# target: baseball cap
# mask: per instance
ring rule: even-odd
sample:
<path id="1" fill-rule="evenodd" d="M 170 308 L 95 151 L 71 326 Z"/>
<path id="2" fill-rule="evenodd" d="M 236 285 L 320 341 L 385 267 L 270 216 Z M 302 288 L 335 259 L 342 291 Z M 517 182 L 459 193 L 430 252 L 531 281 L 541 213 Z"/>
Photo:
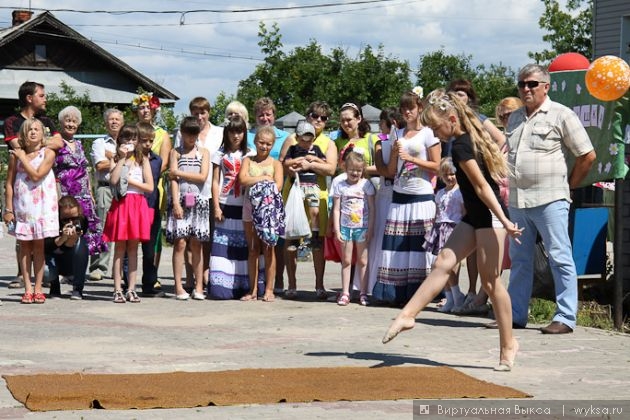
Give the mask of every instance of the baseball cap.
<path id="1" fill-rule="evenodd" d="M 315 137 L 315 129 L 312 124 L 311 124 L 305 120 L 300 120 L 297 125 L 296 128 L 296 134 L 297 136 L 301 136 L 305 134 L 310 134 Z"/>

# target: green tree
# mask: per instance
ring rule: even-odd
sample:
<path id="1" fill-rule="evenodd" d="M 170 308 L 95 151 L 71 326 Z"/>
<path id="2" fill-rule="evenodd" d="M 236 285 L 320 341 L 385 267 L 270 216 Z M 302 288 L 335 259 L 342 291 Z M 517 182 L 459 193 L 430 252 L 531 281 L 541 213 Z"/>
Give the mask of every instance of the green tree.
<path id="1" fill-rule="evenodd" d="M 284 74 L 277 71 L 281 70 L 284 57 L 282 49 L 283 45 L 281 40 L 281 36 L 277 23 L 274 23 L 271 30 L 268 30 L 264 22 L 260 22 L 258 36 L 260 37 L 258 44 L 265 57 L 264 62 L 256 67 L 253 73 L 247 78 L 239 82 L 237 98 L 249 109 L 253 109 L 254 102 L 259 98 L 265 96 L 273 97 L 275 103 L 277 98 L 271 94 L 282 90 L 281 87 Z"/>
<path id="2" fill-rule="evenodd" d="M 548 32 L 543 36 L 543 40 L 551 45 L 551 49 L 546 49 L 540 52 L 529 52 L 528 56 L 538 63 L 548 63 L 560 54 L 570 52 L 577 52 L 588 58 L 592 58 L 592 38 L 593 0 L 568 0 L 564 11 L 557 0 L 542 0 L 545 6 L 545 11 L 539 20 L 539 26 Z"/>
<path id="3" fill-rule="evenodd" d="M 79 128 L 78 133 L 94 134 L 105 133 L 105 130 L 102 113 L 102 109 L 100 106 L 93 104 L 88 93 L 78 94 L 75 89 L 69 86 L 66 82 L 62 81 L 60 85 L 60 93 L 47 93 L 47 115 L 56 121 L 59 112 L 67 106 L 72 105 L 76 107 L 81 111 L 82 123 Z"/>
<path id="4" fill-rule="evenodd" d="M 239 83 L 237 98 L 251 110 L 255 100 L 263 96 L 271 97 L 276 105 L 279 116 L 295 110 L 302 114 L 311 102 L 318 100 L 326 100 L 333 109 L 338 109 L 344 102 L 354 101 L 362 105 L 368 103 L 380 107 L 396 104 L 402 91 L 410 89 L 411 85 L 409 77 L 411 71 L 408 63 L 386 55 L 382 45 L 375 49 L 368 45 L 360 51 L 355 59 L 351 58 L 340 48 L 333 49 L 329 54 L 325 54 L 316 40 L 311 39 L 305 47 L 297 47 L 289 52 L 283 52 L 280 31 L 275 23 L 270 31 L 262 22 L 259 27 L 259 45 L 265 57 L 264 62 L 258 66 L 250 76 Z"/>
<path id="5" fill-rule="evenodd" d="M 383 45 L 379 45 L 376 51 L 368 44 L 359 54 L 355 60 L 347 60 L 335 83 L 339 83 L 338 92 L 341 96 L 334 100 L 335 105 L 340 106 L 349 100 L 353 100 L 362 105 L 367 103 L 380 108 L 397 105 L 402 92 L 412 89 L 410 77 L 411 71 L 408 62 L 399 60 L 385 53 Z"/>
<path id="6" fill-rule="evenodd" d="M 472 55 L 466 55 L 462 54 L 456 55 L 446 54 L 442 47 L 440 50 L 428 53 L 420 56 L 420 61 L 416 76 L 418 85 L 422 86 L 426 93 L 438 88 L 445 88 L 452 80 L 461 79 L 473 80 L 475 76 L 475 72 L 471 65 Z"/>
<path id="7" fill-rule="evenodd" d="M 479 112 L 492 117 L 497 103 L 506 96 L 517 96 L 514 71 L 507 67 L 493 64 L 489 66 L 479 65 L 474 68 L 471 64 L 472 56 L 463 54 L 455 55 L 447 54 L 441 49 L 421 56 L 420 64 L 416 73 L 418 85 L 424 88 L 425 94 L 437 88 L 446 88 L 452 80 L 461 79 L 471 80 L 478 97 Z"/>
<path id="8" fill-rule="evenodd" d="M 495 114 L 495 109 L 500 100 L 509 96 L 518 96 L 518 91 L 516 87 L 516 74 L 511 68 L 500 65 L 491 64 L 487 69 L 484 65 L 479 65 L 476 70 L 476 75 L 472 81 L 479 99 L 479 112 L 493 118 Z"/>

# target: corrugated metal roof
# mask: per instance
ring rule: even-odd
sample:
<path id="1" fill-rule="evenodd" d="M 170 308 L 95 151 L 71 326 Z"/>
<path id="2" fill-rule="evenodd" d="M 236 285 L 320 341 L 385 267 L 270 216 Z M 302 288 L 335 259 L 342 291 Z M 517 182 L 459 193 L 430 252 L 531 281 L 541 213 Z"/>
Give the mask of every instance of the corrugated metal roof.
<path id="1" fill-rule="evenodd" d="M 107 51 L 83 36 L 57 19 L 49 12 L 44 12 L 19 25 L 0 31 L 0 46 L 13 42 L 25 33 L 33 30 L 44 23 L 48 24 L 77 43 L 87 47 L 96 55 L 109 62 L 123 74 L 133 81 L 136 86 L 133 90 L 134 94 L 137 86 L 141 86 L 164 99 L 177 100 L 179 99 L 176 95 L 134 69 Z M 26 79 L 22 78 L 18 85 L 14 85 L 12 98 L 16 98 L 17 88 Z M 107 91 L 108 87 L 105 85 L 100 88 Z M 38 79 L 31 79 L 35 81 L 40 82 Z M 28 70 L 18 70 L 24 72 Z"/>
<path id="2" fill-rule="evenodd" d="M 136 95 L 136 85 L 130 83 L 129 79 L 109 73 L 87 72 L 71 72 L 48 70 L 32 70 L 0 69 L 0 99 L 6 99 L 13 100 L 17 99 L 17 89 L 24 81 L 35 81 L 44 85 L 48 93 L 60 93 L 61 82 L 65 82 L 69 86 L 75 90 L 79 96 L 87 92 L 92 102 L 96 103 L 119 104 L 129 104 Z M 173 100 L 165 99 L 161 101 L 165 103 L 173 102 Z"/>

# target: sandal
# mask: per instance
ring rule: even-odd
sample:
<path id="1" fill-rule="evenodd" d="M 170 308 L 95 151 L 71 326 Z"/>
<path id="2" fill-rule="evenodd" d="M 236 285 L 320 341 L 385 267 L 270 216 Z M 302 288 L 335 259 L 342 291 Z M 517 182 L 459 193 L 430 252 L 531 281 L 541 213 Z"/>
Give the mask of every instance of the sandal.
<path id="1" fill-rule="evenodd" d="M 24 293 L 24 294 L 21 299 L 21 303 L 24 304 L 29 304 L 33 303 L 33 293 L 29 292 Z"/>
<path id="2" fill-rule="evenodd" d="M 134 291 L 136 290 L 128 290 L 126 296 L 126 300 L 132 303 L 138 303 L 141 301 L 136 292 Z"/>
<path id="3" fill-rule="evenodd" d="M 39 292 L 33 295 L 33 302 L 37 304 L 41 304 L 45 303 L 46 299 L 45 295 L 43 293 Z"/>
<path id="4" fill-rule="evenodd" d="M 122 290 L 116 290 L 113 295 L 113 302 L 116 303 L 125 303 L 126 301 L 126 300 L 123 294 Z"/>
<path id="5" fill-rule="evenodd" d="M 367 306 L 369 305 L 369 301 L 368 296 L 367 294 L 361 294 L 360 297 L 360 305 L 363 306 Z"/>
<path id="6" fill-rule="evenodd" d="M 316 289 L 316 295 L 317 299 L 322 300 L 327 300 L 328 296 L 328 295 L 325 289 L 321 288 L 320 289 Z"/>
<path id="7" fill-rule="evenodd" d="M 287 299 L 296 299 L 297 297 L 297 290 L 295 289 L 287 289 L 284 294 L 284 298 Z"/>
<path id="8" fill-rule="evenodd" d="M 350 299 L 349 294 L 345 293 L 342 293 L 337 300 L 337 304 L 340 306 L 346 306 L 350 303 Z"/>

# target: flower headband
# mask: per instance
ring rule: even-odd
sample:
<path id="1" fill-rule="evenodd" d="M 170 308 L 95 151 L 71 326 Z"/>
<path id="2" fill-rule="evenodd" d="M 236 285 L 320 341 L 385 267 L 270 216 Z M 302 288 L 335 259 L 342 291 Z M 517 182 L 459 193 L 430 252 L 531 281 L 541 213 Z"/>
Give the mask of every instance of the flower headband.
<path id="1" fill-rule="evenodd" d="M 416 95 L 421 99 L 424 97 L 424 91 L 422 87 L 421 86 L 417 86 L 412 89 L 412 92 Z"/>
<path id="2" fill-rule="evenodd" d="M 143 103 L 148 103 L 151 110 L 158 111 L 160 110 L 160 102 L 158 97 L 154 95 L 150 92 L 139 90 L 137 96 L 133 98 L 131 105 L 133 111 L 137 110 L 139 106 Z"/>
<path id="3" fill-rule="evenodd" d="M 450 108 L 454 106 L 452 102 L 450 97 L 441 90 L 434 90 L 428 95 L 427 100 L 428 104 L 435 107 L 439 108 L 441 111 L 445 111 Z"/>

